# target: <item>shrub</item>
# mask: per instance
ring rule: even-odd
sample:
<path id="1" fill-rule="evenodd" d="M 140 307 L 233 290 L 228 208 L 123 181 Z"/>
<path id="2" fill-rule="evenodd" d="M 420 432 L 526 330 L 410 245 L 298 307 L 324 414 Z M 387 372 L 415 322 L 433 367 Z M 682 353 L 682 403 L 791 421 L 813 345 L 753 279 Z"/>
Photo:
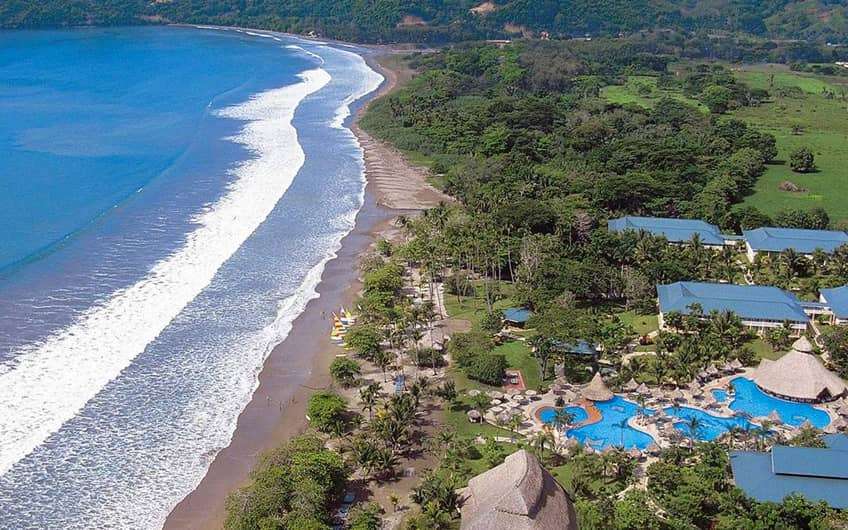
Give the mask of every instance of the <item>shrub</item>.
<path id="1" fill-rule="evenodd" d="M 492 354 L 490 353 L 477 356 L 467 370 L 467 374 L 469 378 L 494 386 L 499 386 L 502 384 L 507 364 L 505 356 L 500 354 Z"/>
<path id="2" fill-rule="evenodd" d="M 373 502 L 359 506 L 351 512 L 348 522 L 348 528 L 351 530 L 379 530 L 382 526 L 382 520 L 381 518 L 382 510 L 379 504 Z"/>
<path id="3" fill-rule="evenodd" d="M 474 291 L 474 287 L 467 272 L 463 271 L 457 271 L 452 274 L 446 279 L 445 286 L 446 289 L 449 294 L 466 297 L 473 295 Z"/>
<path id="4" fill-rule="evenodd" d="M 367 360 L 373 360 L 376 355 L 381 349 L 381 345 L 382 337 L 379 331 L 375 326 L 366 324 L 360 324 L 352 327 L 346 335 L 345 340 L 346 344 L 358 355 Z"/>
<path id="5" fill-rule="evenodd" d="M 377 243 L 376 247 L 379 254 L 385 257 L 390 257 L 392 254 L 392 245 L 388 240 L 384 239 L 379 239 Z"/>
<path id="6" fill-rule="evenodd" d="M 411 351 L 410 354 L 413 361 L 419 367 L 441 367 L 445 365 L 445 360 L 442 353 L 432 348 L 420 348 Z"/>
<path id="7" fill-rule="evenodd" d="M 336 357 L 332 362 L 330 366 L 330 373 L 335 382 L 346 388 L 348 388 L 354 384 L 358 375 L 361 373 L 360 365 L 354 360 L 347 357 Z"/>
<path id="8" fill-rule="evenodd" d="M 491 339 L 484 334 L 479 332 L 469 332 L 467 333 L 457 333 L 453 335 L 447 345 L 450 354 L 453 360 L 459 367 L 466 368 L 470 365 L 477 356 L 491 351 L 492 347 Z"/>
<path id="9" fill-rule="evenodd" d="M 307 413 L 310 425 L 320 431 L 325 432 L 339 433 L 343 431 L 346 426 L 347 420 L 347 405 L 344 399 L 340 396 L 332 392 L 321 391 L 314 394 L 310 397 L 307 409 Z"/>
<path id="10" fill-rule="evenodd" d="M 793 151 L 790 155 L 789 160 L 790 169 L 798 173 L 807 173 L 815 171 L 816 168 L 813 154 L 806 146 Z"/>
<path id="11" fill-rule="evenodd" d="M 494 334 L 498 332 L 502 329 L 503 325 L 503 321 L 501 317 L 498 313 L 492 312 L 494 313 L 487 313 L 481 320 L 481 327 L 483 330 Z"/>

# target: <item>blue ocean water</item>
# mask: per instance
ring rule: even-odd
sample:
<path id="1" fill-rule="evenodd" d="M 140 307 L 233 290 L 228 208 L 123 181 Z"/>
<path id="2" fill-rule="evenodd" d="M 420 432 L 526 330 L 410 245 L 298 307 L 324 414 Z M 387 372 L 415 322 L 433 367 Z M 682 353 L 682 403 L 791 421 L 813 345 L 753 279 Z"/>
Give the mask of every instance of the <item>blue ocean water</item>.
<path id="1" fill-rule="evenodd" d="M 158 528 L 173 505 L 198 484 L 215 453 L 229 442 L 238 415 L 250 397 L 264 359 L 312 297 L 325 262 L 333 256 L 362 203 L 364 184 L 360 149 L 343 122 L 349 107 L 377 87 L 381 79 L 352 51 L 297 39 L 241 32 L 179 28 L 124 28 L 33 32 L 0 32 L 0 321 L 0 528 Z"/>

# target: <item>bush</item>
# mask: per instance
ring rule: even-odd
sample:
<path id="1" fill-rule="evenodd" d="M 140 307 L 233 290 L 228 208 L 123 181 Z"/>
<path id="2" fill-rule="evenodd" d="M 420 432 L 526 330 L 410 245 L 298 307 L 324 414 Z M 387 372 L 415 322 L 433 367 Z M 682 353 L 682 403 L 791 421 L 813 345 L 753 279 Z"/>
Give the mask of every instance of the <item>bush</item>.
<path id="1" fill-rule="evenodd" d="M 410 355 L 413 361 L 419 367 L 443 367 L 446 363 L 442 353 L 432 348 L 421 348 L 410 351 Z"/>
<path id="2" fill-rule="evenodd" d="M 507 364 L 505 356 L 500 354 L 492 354 L 490 353 L 477 356 L 467 370 L 467 374 L 469 378 L 494 386 L 499 386 L 502 384 Z"/>
<path id="3" fill-rule="evenodd" d="M 381 349 L 382 336 L 376 327 L 368 324 L 360 324 L 352 327 L 346 335 L 345 342 L 355 353 L 364 359 L 371 361 Z"/>
<path id="4" fill-rule="evenodd" d="M 457 333 L 453 335 L 447 345 L 450 354 L 453 360 L 459 367 L 464 368 L 469 367 L 477 356 L 490 352 L 493 346 L 490 338 L 484 334 L 479 332 L 469 332 L 467 333 Z"/>
<path id="5" fill-rule="evenodd" d="M 379 504 L 373 502 L 359 506 L 351 512 L 348 522 L 348 528 L 351 530 L 379 530 L 382 526 L 382 520 L 381 518 L 382 510 Z"/>
<path id="6" fill-rule="evenodd" d="M 502 330 L 503 325 L 503 321 L 501 317 L 498 313 L 487 313 L 481 320 L 481 328 L 485 331 L 492 333 L 497 333 Z"/>
<path id="7" fill-rule="evenodd" d="M 379 239 L 377 243 L 376 247 L 379 254 L 385 257 L 390 257 L 392 254 L 392 245 L 388 240 L 384 239 Z"/>
<path id="8" fill-rule="evenodd" d="M 322 441 L 313 435 L 295 437 L 281 446 L 262 456 L 250 476 L 250 484 L 230 494 L 226 502 L 226 512 L 225 529 L 230 530 L 254 530 L 258 528 L 279 528 L 282 517 L 285 528 L 327 528 L 331 507 L 338 499 L 347 481 L 348 470 L 339 454 L 325 448 Z"/>
<path id="9" fill-rule="evenodd" d="M 814 155 L 808 148 L 803 147 L 791 152 L 789 159 L 789 164 L 792 170 L 799 173 L 807 173 L 815 171 L 816 167 L 814 161 Z"/>
<path id="10" fill-rule="evenodd" d="M 307 414 L 309 418 L 309 424 L 313 427 L 322 432 L 333 433 L 339 433 L 343 431 L 346 426 L 347 420 L 347 405 L 345 400 L 340 396 L 332 392 L 321 391 L 314 394 L 310 397 L 307 409 Z"/>
<path id="11" fill-rule="evenodd" d="M 332 362 L 330 366 L 330 373 L 335 382 L 346 388 L 352 387 L 361 372 L 360 365 L 355 361 L 347 357 L 336 357 Z"/>

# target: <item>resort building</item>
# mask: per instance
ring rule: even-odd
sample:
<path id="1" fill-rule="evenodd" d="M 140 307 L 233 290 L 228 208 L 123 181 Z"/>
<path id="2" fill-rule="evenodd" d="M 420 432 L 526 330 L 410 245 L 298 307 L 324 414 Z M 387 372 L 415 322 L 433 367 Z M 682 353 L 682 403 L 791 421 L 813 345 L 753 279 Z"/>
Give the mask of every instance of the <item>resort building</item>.
<path id="1" fill-rule="evenodd" d="M 691 305 L 698 304 L 706 317 L 713 311 L 730 311 L 741 317 L 743 325 L 759 334 L 768 329 L 781 327 L 788 322 L 793 336 L 799 336 L 808 329 L 809 319 L 798 299 L 790 293 L 775 287 L 765 286 L 694 282 L 678 282 L 671 284 L 657 286 L 659 302 L 659 324 L 661 329 L 666 329 L 665 316 L 671 312 L 689 314 Z"/>
<path id="2" fill-rule="evenodd" d="M 751 378 L 763 392 L 783 399 L 800 402 L 819 402 L 832 401 L 848 394 L 848 388 L 841 378 L 824 367 L 814 352 L 813 346 L 804 336 L 793 343 L 791 351 L 775 361 L 763 359 Z"/>
<path id="3" fill-rule="evenodd" d="M 622 232 L 626 231 L 645 232 L 655 236 L 664 237 L 669 243 L 680 244 L 688 243 L 697 235 L 704 246 L 718 248 L 736 243 L 737 236 L 728 236 L 721 234 L 718 227 L 700 220 L 628 216 L 608 221 L 608 231 L 613 232 Z"/>
<path id="4" fill-rule="evenodd" d="M 835 249 L 844 244 L 848 244 L 848 234 L 842 231 L 813 230 L 803 229 L 764 227 L 756 229 L 742 231 L 746 246 L 746 250 L 749 260 L 753 262 L 757 254 L 763 253 L 770 254 L 780 253 L 787 249 L 791 249 L 810 258 L 817 248 L 827 253 L 832 253 Z"/>
<path id="5" fill-rule="evenodd" d="M 575 530 L 579 527 L 572 502 L 565 491 L 548 471 L 544 469 L 535 455 L 523 449 L 508 456 L 503 463 L 471 479 L 466 488 L 459 490 L 461 519 L 461 530 Z"/>
<path id="6" fill-rule="evenodd" d="M 825 308 L 824 314 L 830 317 L 830 324 L 844 324 L 848 323 L 848 286 L 843 286 L 837 288 L 821 289 L 819 298 L 820 302 Z"/>
<path id="7" fill-rule="evenodd" d="M 503 311 L 503 318 L 505 323 L 509 326 L 523 328 L 529 320 L 533 313 L 528 308 L 509 308 Z"/>
<path id="8" fill-rule="evenodd" d="M 758 501 L 780 503 L 787 495 L 800 494 L 812 502 L 823 501 L 832 507 L 838 509 L 848 509 L 848 435 L 836 434 L 823 437 L 828 448 L 815 448 L 775 446 L 770 453 L 734 451 L 730 456 L 732 471 L 736 485 L 752 498 Z"/>

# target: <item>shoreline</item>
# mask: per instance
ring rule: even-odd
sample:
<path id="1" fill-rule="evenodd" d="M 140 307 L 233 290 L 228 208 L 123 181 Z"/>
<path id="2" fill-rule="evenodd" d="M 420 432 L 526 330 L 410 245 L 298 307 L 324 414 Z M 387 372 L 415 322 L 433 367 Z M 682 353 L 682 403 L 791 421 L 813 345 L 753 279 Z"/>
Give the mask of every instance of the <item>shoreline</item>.
<path id="1" fill-rule="evenodd" d="M 290 333 L 268 356 L 259 375 L 259 385 L 239 418 L 229 445 L 217 454 L 198 486 L 178 503 L 167 516 L 163 528 L 170 530 L 222 529 L 226 514 L 225 501 L 230 492 L 245 484 L 258 455 L 303 432 L 307 427 L 305 412 L 307 401 L 313 391 L 330 386 L 329 363 L 344 349 L 329 340 L 330 322 L 328 315 L 342 305 L 349 306 L 360 290 L 358 259 L 390 226 L 396 215 L 433 206 L 447 197 L 425 182 L 426 171 L 409 165 L 398 152 L 374 139 L 358 127 L 358 122 L 370 102 L 393 90 L 398 84 L 398 73 L 377 61 L 378 48 L 368 48 L 372 53 L 361 53 L 368 66 L 384 76 L 384 83 L 357 107 L 349 126 L 363 151 L 366 183 L 364 203 L 357 214 L 354 228 L 343 239 L 336 257 L 327 263 L 316 290 L 318 294 L 295 319 Z"/>

